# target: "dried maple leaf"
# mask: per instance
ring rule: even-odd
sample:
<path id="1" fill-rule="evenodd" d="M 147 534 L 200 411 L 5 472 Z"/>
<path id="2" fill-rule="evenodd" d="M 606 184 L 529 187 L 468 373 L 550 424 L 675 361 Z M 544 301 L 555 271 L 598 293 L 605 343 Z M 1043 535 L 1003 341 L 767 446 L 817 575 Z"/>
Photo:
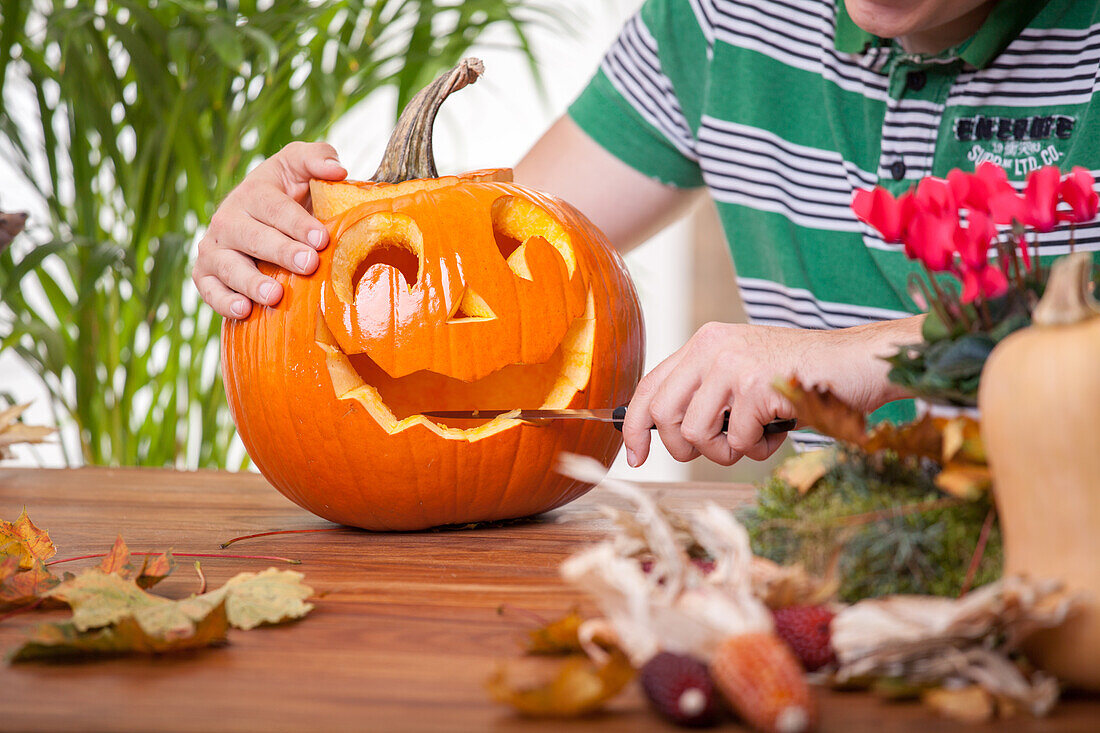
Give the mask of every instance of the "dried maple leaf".
<path id="1" fill-rule="evenodd" d="M 73 612 L 72 624 L 78 632 L 114 624 L 127 617 L 135 617 L 141 625 L 143 614 L 149 609 L 176 603 L 168 599 L 146 593 L 132 580 L 114 572 L 104 572 L 98 568 L 93 568 L 63 582 L 49 592 L 48 596 L 69 605 Z M 158 633 L 151 623 L 146 633 Z"/>
<path id="2" fill-rule="evenodd" d="M 135 579 L 137 584 L 142 588 L 147 589 L 155 585 L 172 573 L 175 567 L 175 561 L 170 552 L 155 556 L 144 556 L 142 565 Z"/>
<path id="3" fill-rule="evenodd" d="M 776 469 L 775 476 L 796 489 L 801 494 L 805 494 L 838 463 L 838 454 L 835 450 L 825 449 L 804 452 L 789 457 Z"/>
<path id="4" fill-rule="evenodd" d="M 229 622 L 233 627 L 247 630 L 263 624 L 275 624 L 302 617 L 312 610 L 313 605 L 304 601 L 313 594 L 312 588 L 301 582 L 304 576 L 298 572 L 270 568 L 260 573 L 241 573 L 231 579 L 221 588 L 196 597 L 209 603 L 218 603 L 224 597 Z"/>
<path id="5" fill-rule="evenodd" d="M 924 690 L 921 694 L 921 699 L 924 704 L 942 716 L 965 723 L 974 724 L 987 722 L 992 719 L 996 711 L 994 697 L 978 685 L 968 685 L 963 687 L 950 689 L 941 687 Z"/>
<path id="6" fill-rule="evenodd" d="M 12 457 L 9 446 L 20 443 L 41 443 L 47 437 L 57 431 L 53 428 L 27 425 L 18 420 L 19 416 L 29 407 L 29 403 L 20 405 L 15 405 L 0 411 L 0 460 Z"/>
<path id="7" fill-rule="evenodd" d="M 860 446 L 869 453 L 876 453 L 883 450 L 891 450 L 901 457 L 918 457 L 941 461 L 943 452 L 943 437 L 936 419 L 926 415 L 916 421 L 898 426 L 890 423 L 879 423 L 867 436 Z"/>
<path id="8" fill-rule="evenodd" d="M 986 455 L 980 433 L 980 422 L 967 416 L 961 416 L 949 419 L 943 418 L 936 418 L 935 422 L 943 437 L 942 455 L 940 459 L 944 462 L 956 461 L 982 465 L 987 463 Z"/>
<path id="9" fill-rule="evenodd" d="M 979 498 L 992 487 L 992 474 L 987 466 L 951 462 L 947 464 L 934 478 L 934 483 L 940 490 L 963 499 L 972 500 Z"/>
<path id="10" fill-rule="evenodd" d="M 174 570 L 175 562 L 170 552 L 156 556 L 144 555 L 142 564 L 135 577 L 135 581 L 139 587 L 146 589 L 151 587 L 165 578 Z M 103 559 L 98 567 L 103 573 L 113 573 L 125 578 L 130 578 L 134 573 L 131 554 L 121 535 L 119 535 L 112 548 Z"/>
<path id="11" fill-rule="evenodd" d="M 25 508 L 15 522 L 0 521 L 0 561 L 10 557 L 16 557 L 22 569 L 30 569 L 36 560 L 45 561 L 55 554 L 56 550 L 46 531 L 40 529 L 31 522 Z"/>
<path id="12" fill-rule="evenodd" d="M 517 688 L 510 685 L 505 670 L 501 667 L 487 683 L 488 690 L 496 701 L 510 706 L 522 715 L 532 717 L 577 717 L 595 712 L 607 701 L 622 691 L 636 673 L 624 653 L 616 649 L 610 652 L 605 662 L 598 666 L 586 656 L 575 655 L 564 661 L 554 679 L 544 684 L 531 687 Z"/>
<path id="13" fill-rule="evenodd" d="M 528 638 L 526 650 L 527 654 L 544 655 L 552 655 L 581 652 L 582 648 L 578 635 L 578 631 L 584 620 L 577 611 L 573 610 L 560 618 L 528 632 Z"/>
<path id="14" fill-rule="evenodd" d="M 246 630 L 267 623 L 276 623 L 306 615 L 313 607 L 303 601 L 312 594 L 312 589 L 301 582 L 302 574 L 270 568 L 262 573 L 241 573 L 216 590 L 197 596 L 175 601 L 147 593 L 138 584 L 136 580 L 93 568 L 57 586 L 47 596 L 68 604 L 73 610 L 72 624 L 80 631 L 111 625 L 131 616 L 151 635 L 185 633 L 195 621 L 205 616 L 212 607 L 225 603 L 229 625 Z"/>
<path id="15" fill-rule="evenodd" d="M 849 405 L 824 387 L 804 387 L 796 377 L 792 377 L 787 380 L 778 380 L 774 385 L 775 389 L 792 403 L 801 426 L 813 427 L 825 435 L 855 445 L 861 445 L 865 437 L 866 421 L 863 412 Z"/>
<path id="16" fill-rule="evenodd" d="M 0 563 L 0 611 L 35 603 L 48 591 L 61 581 L 51 574 L 44 564 L 38 559 L 29 570 L 20 570 L 18 560 L 12 556 Z"/>
<path id="17" fill-rule="evenodd" d="M 866 433 L 862 414 L 824 388 L 806 388 L 794 377 L 777 383 L 775 388 L 794 404 L 800 422 L 870 454 L 888 450 L 903 458 L 926 458 L 937 462 L 944 468 L 934 481 L 941 490 L 958 497 L 971 500 L 981 497 L 992 485 L 980 436 L 980 424 L 967 416 L 948 419 L 926 415 L 916 421 L 898 426 L 884 422 Z M 827 457 L 809 458 L 819 452 L 815 451 L 795 457 L 790 469 L 785 463 L 776 474 L 804 494 L 824 475 L 823 466 L 827 465 Z"/>
<path id="18" fill-rule="evenodd" d="M 750 572 L 753 593 L 772 610 L 792 606 L 814 606 L 834 601 L 839 585 L 839 553 L 834 553 L 834 560 L 828 564 L 828 572 L 824 578 L 809 574 L 801 564 L 784 566 L 762 557 L 753 557 Z"/>
<path id="19" fill-rule="evenodd" d="M 133 653 L 159 653 L 198 648 L 225 643 L 228 626 L 225 604 L 221 603 L 207 610 L 206 614 L 197 619 L 185 633 L 150 633 L 134 616 L 129 616 L 108 627 L 81 631 L 74 623 L 43 624 L 36 628 L 20 647 L 10 654 L 9 661 L 13 663 L 40 660 Z"/>

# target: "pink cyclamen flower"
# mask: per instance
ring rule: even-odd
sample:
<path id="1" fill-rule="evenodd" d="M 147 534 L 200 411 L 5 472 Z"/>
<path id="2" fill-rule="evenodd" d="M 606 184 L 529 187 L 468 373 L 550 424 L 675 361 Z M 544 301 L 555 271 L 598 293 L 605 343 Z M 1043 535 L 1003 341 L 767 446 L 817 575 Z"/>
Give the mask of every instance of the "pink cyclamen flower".
<path id="1" fill-rule="evenodd" d="M 948 184 L 960 205 L 968 209 L 991 212 L 994 203 L 1007 197 L 1017 198 L 1015 191 L 1009 182 L 1003 168 L 987 161 L 980 164 L 974 173 L 967 173 L 959 169 L 952 170 L 947 177 Z"/>
<path id="2" fill-rule="evenodd" d="M 954 254 L 955 231 L 960 227 L 958 206 L 954 195 L 947 181 L 943 179 L 928 177 L 921 180 L 912 198 L 913 211 L 904 238 L 906 255 L 911 259 L 920 260 L 928 269 L 938 272 L 950 270 Z"/>
<path id="3" fill-rule="evenodd" d="M 971 303 L 980 295 L 985 298 L 996 298 L 1008 291 L 1009 285 L 1006 275 L 999 268 L 986 264 L 979 268 L 962 268 L 962 277 L 963 289 L 959 299 L 964 303 Z"/>
<path id="4" fill-rule="evenodd" d="M 877 186 L 871 190 L 859 189 L 854 192 L 851 208 L 858 218 L 878 231 L 886 242 L 893 243 L 901 242 L 912 211 L 912 202 L 909 193 L 896 198 L 884 188 Z"/>
<path id="5" fill-rule="evenodd" d="M 1024 195 L 1024 207 L 1021 222 L 1041 232 L 1048 232 L 1056 226 L 1058 219 L 1056 210 L 1059 200 L 1059 189 L 1061 178 L 1058 168 L 1054 166 L 1044 166 L 1029 174 Z"/>
<path id="6" fill-rule="evenodd" d="M 954 254 L 954 244 L 956 232 L 960 227 L 957 215 L 948 215 L 932 212 L 923 212 L 918 209 L 911 220 L 906 234 L 905 245 L 906 255 L 911 259 L 920 260 L 930 271 L 941 272 L 950 270 Z"/>
<path id="7" fill-rule="evenodd" d="M 964 266 L 971 269 L 978 269 L 988 264 L 988 253 L 991 241 L 996 234 L 996 229 L 992 219 L 988 213 L 978 210 L 971 210 L 968 218 L 966 227 L 957 227 L 953 233 L 954 249 L 959 255 Z"/>
<path id="8" fill-rule="evenodd" d="M 1071 212 L 1060 211 L 1056 213 L 1060 220 L 1076 223 L 1082 223 L 1092 220 L 1097 215 L 1100 198 L 1094 188 L 1095 181 L 1091 173 L 1083 167 L 1076 166 L 1061 181 L 1058 191 L 1062 201 L 1070 206 Z"/>

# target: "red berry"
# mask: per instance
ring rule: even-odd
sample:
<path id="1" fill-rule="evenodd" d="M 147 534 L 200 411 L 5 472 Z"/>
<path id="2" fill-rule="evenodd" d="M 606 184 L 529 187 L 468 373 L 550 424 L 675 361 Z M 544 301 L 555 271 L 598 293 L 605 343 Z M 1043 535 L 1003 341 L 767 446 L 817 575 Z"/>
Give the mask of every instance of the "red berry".
<path id="1" fill-rule="evenodd" d="M 826 606 L 790 606 L 773 611 L 777 635 L 785 641 L 795 653 L 807 671 L 814 671 L 835 661 L 835 655 L 831 645 L 830 623 L 834 615 Z"/>
<path id="2" fill-rule="evenodd" d="M 704 726 L 716 724 L 719 716 L 718 696 L 706 665 L 693 657 L 665 652 L 661 652 L 648 661 L 641 669 L 640 680 L 646 695 L 656 710 L 671 721 L 684 726 Z"/>

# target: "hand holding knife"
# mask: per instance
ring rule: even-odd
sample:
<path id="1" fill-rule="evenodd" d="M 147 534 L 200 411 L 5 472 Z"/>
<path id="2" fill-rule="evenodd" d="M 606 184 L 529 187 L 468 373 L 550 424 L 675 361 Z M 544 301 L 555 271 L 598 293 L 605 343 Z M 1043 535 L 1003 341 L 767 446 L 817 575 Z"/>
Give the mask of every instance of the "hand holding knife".
<path id="1" fill-rule="evenodd" d="M 582 409 L 520 409 L 513 417 L 524 420 L 553 420 L 557 419 L 598 421 L 611 424 L 621 432 L 628 406 L 624 405 L 614 408 Z M 491 419 L 499 416 L 517 412 L 516 410 L 454 410 L 450 411 L 423 411 L 424 416 L 445 419 Z M 787 432 L 795 428 L 797 419 L 777 419 L 763 426 L 763 434 L 768 435 Z M 723 417 L 722 433 L 728 431 L 729 415 L 728 411 Z"/>

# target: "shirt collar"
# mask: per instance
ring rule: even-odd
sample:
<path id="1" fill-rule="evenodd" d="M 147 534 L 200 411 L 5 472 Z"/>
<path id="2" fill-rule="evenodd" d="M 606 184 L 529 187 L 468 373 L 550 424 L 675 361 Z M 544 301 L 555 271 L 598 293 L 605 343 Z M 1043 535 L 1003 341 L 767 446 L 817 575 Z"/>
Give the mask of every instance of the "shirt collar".
<path id="1" fill-rule="evenodd" d="M 969 39 L 961 44 L 933 57 L 924 57 L 929 61 L 957 57 L 973 67 L 982 68 L 988 66 L 1005 47 L 1030 23 L 1045 4 L 1047 0 L 1000 0 L 993 8 L 982 27 Z M 869 54 L 880 62 L 873 65 L 880 66 L 886 55 L 874 50 L 892 47 L 890 39 L 882 39 L 863 30 L 852 21 L 847 11 L 843 0 L 837 0 L 837 10 L 834 46 L 841 53 Z"/>

